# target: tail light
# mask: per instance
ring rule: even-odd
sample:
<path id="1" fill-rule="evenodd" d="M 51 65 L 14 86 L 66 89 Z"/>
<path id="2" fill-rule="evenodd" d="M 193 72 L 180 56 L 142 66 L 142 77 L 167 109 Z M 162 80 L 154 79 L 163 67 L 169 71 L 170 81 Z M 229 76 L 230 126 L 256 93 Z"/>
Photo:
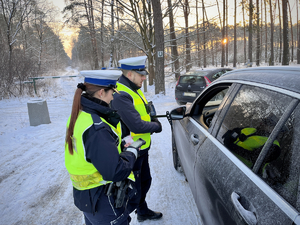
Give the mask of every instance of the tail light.
<path id="1" fill-rule="evenodd" d="M 180 76 L 179 77 L 177 81 L 176 86 L 179 84 Z"/>
<path id="2" fill-rule="evenodd" d="M 206 86 L 209 86 L 211 82 L 205 75 L 204 77 L 206 84 Z"/>

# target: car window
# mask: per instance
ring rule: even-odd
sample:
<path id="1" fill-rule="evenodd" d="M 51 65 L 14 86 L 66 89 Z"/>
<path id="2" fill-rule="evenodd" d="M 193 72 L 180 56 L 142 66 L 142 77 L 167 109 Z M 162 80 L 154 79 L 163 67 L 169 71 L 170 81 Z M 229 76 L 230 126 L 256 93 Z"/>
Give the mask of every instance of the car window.
<path id="1" fill-rule="evenodd" d="M 187 72 L 186 75 L 199 75 L 203 76 L 207 74 L 209 72 L 207 71 L 189 71 L 191 72 Z"/>
<path id="2" fill-rule="evenodd" d="M 181 76 L 179 83 L 182 84 L 191 84 L 200 85 L 205 84 L 205 81 L 203 77 L 202 76 L 186 75 L 185 76 Z"/>
<path id="3" fill-rule="evenodd" d="M 212 76 L 212 80 L 216 80 L 217 79 L 223 74 L 224 74 L 224 71 L 219 71 L 219 72 L 215 74 Z"/>
<path id="4" fill-rule="evenodd" d="M 217 135 L 217 139 L 222 143 L 238 158 L 246 165 L 252 169 L 263 147 L 274 128 L 292 100 L 292 98 L 283 94 L 261 88 L 244 85 L 239 91 L 235 97 L 227 112 Z M 281 130 L 269 149 L 267 154 L 257 173 L 265 181 L 276 191 L 291 204 L 295 207 L 296 201 L 296 197 L 299 174 L 295 175 L 294 178 L 289 178 L 291 169 L 290 166 L 291 163 L 294 115 L 293 113 Z"/>
<path id="5" fill-rule="evenodd" d="M 191 114 L 193 118 L 205 128 L 207 129 L 211 126 L 212 120 L 215 114 L 223 100 L 229 88 L 228 86 L 222 86 L 218 87 L 213 89 L 214 90 L 210 90 L 205 94 L 204 94 L 203 98 L 198 99 L 197 103 L 193 106 Z"/>

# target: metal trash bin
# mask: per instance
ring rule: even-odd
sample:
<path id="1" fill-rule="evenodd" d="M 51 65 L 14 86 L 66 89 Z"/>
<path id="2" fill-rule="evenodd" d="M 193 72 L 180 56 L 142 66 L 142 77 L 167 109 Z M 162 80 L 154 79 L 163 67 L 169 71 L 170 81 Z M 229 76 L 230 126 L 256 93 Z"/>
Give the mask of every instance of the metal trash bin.
<path id="1" fill-rule="evenodd" d="M 47 124 L 51 123 L 48 110 L 47 103 L 44 99 L 32 99 L 27 102 L 28 112 L 30 124 L 30 126 L 37 126 L 41 124 Z"/>

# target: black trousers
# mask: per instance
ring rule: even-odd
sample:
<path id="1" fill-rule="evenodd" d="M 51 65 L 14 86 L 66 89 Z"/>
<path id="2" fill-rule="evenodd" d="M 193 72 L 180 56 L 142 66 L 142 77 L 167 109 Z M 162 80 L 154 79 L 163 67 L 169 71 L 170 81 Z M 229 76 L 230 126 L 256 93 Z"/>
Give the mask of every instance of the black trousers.
<path id="1" fill-rule="evenodd" d="M 112 225 L 110 224 L 119 225 L 127 225 L 130 223 L 131 219 L 129 215 L 128 211 L 125 207 L 125 202 L 123 207 L 119 208 L 115 208 L 114 205 L 115 200 L 113 196 L 108 196 L 103 192 L 102 192 L 98 199 L 96 206 L 96 212 L 94 213 L 83 212 L 85 220 L 86 225 Z"/>
<path id="2" fill-rule="evenodd" d="M 146 195 L 150 188 L 152 179 L 150 172 L 148 151 L 147 151 L 138 158 L 135 163 L 133 170 L 133 172 L 135 176 L 135 186 L 137 191 L 135 196 L 134 196 L 130 199 L 128 203 L 127 208 L 129 212 L 130 213 L 136 209 L 137 209 L 137 213 L 140 215 L 146 214 L 148 211 L 148 207 L 146 201 L 145 202 Z"/>

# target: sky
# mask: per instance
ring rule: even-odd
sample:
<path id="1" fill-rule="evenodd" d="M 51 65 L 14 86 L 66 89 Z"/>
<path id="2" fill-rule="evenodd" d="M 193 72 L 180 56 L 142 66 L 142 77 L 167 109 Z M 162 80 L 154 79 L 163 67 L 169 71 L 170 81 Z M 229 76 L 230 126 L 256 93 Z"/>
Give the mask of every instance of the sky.
<path id="1" fill-rule="evenodd" d="M 39 96 L 25 96 L 21 98 L 13 98 L 0 101 L 0 141 L 1 145 L 0 152 L 0 225 L 15 224 L 49 224 L 84 225 L 83 214 L 73 205 L 72 184 L 64 164 L 64 143 L 66 124 L 71 111 L 72 101 L 77 84 L 83 81 L 82 77 L 71 78 L 49 79 L 48 82 L 52 84 L 38 91 Z M 163 129 L 161 133 L 152 135 L 152 141 L 149 158 L 152 177 L 152 185 L 146 199 L 150 208 L 163 213 L 163 219 L 155 221 L 145 221 L 141 225 L 201 225 L 200 217 L 188 184 L 185 179 L 184 175 L 176 171 L 173 167 L 171 144 L 171 128 L 166 118 L 160 118 Z M 153 101 L 158 115 L 177 107 L 174 95 L 174 89 L 176 82 L 175 78 L 171 76 L 165 79 L 166 95 L 155 95 L 155 89 L 153 85 L 148 87 L 148 92 L 144 94 L 148 100 Z M 30 126 L 27 102 L 34 100 L 46 101 L 51 123 L 37 126 Z M 56 75 L 77 75 L 78 71 L 68 68 L 64 73 Z M 131 225 L 138 225 L 136 214 L 131 213 L 132 220 Z"/>

